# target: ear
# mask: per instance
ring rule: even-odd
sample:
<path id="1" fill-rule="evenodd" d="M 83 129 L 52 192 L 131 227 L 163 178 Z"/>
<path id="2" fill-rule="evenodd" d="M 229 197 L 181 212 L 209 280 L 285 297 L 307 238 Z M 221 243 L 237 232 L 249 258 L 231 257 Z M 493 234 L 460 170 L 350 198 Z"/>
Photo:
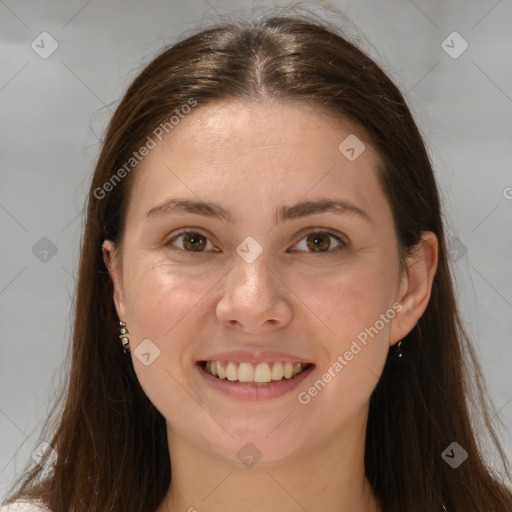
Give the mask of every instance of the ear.
<path id="1" fill-rule="evenodd" d="M 403 274 L 400 281 L 398 301 L 402 305 L 402 309 L 396 314 L 391 328 L 390 345 L 394 344 L 406 336 L 414 327 L 426 309 L 431 295 L 432 285 L 437 268 L 438 258 L 438 238 L 433 232 L 423 232 L 421 240 L 407 259 L 407 269 Z"/>
<path id="2" fill-rule="evenodd" d="M 103 258 L 112 280 L 113 281 L 114 291 L 113 297 L 118 317 L 121 321 L 125 319 L 126 310 L 123 285 L 122 274 L 121 270 L 119 267 L 119 261 L 116 256 L 116 248 L 113 242 L 109 240 L 105 240 L 102 245 Z"/>

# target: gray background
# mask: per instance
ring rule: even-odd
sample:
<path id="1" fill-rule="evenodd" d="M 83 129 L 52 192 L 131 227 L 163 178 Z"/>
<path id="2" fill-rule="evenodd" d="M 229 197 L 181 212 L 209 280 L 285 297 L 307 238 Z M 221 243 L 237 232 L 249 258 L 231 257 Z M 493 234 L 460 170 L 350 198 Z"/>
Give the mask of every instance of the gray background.
<path id="1" fill-rule="evenodd" d="M 99 146 L 98 138 L 127 85 L 159 48 L 214 17 L 234 11 L 248 13 L 277 3 L 209 0 L 129 2 L 113 1 L 31 1 L 0 0 L 1 53 L 0 58 L 0 153 L 1 157 L 0 220 L 2 247 L 0 254 L 0 495 L 36 447 L 40 427 L 63 375 L 62 364 L 66 358 L 81 225 L 81 210 Z M 510 0 L 463 1 L 372 1 L 304 2 L 328 19 L 342 22 L 341 11 L 355 23 L 363 48 L 379 61 L 406 94 L 429 147 L 439 181 L 445 208 L 461 310 L 481 360 L 498 416 L 512 431 L 512 342 L 512 268 L 511 264 L 512 180 L 510 169 L 512 146 L 512 30 L 512 4 Z M 455 59 L 444 50 L 441 43 L 455 30 L 470 44 L 467 50 Z M 30 46 L 34 40 L 40 53 L 51 49 L 50 40 L 38 36 L 46 30 L 58 44 L 56 52 L 44 59 Z M 505 450 L 512 457 L 511 432 L 503 436 Z M 462 48 L 460 39 L 448 39 L 452 53 Z M 353 35 L 356 29 L 349 23 L 346 30 Z"/>

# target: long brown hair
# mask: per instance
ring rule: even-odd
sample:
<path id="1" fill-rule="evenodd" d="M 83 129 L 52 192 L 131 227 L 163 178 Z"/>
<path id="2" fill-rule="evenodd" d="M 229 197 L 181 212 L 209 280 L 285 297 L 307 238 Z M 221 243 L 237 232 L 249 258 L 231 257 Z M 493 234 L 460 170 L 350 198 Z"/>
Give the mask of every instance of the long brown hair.
<path id="1" fill-rule="evenodd" d="M 114 308 L 112 283 L 103 260 L 101 245 L 106 238 L 120 246 L 131 182 L 136 170 L 125 166 L 157 127 L 193 100 L 199 106 L 222 99 L 239 98 L 263 101 L 268 98 L 306 102 L 318 109 L 358 124 L 367 134 L 384 162 L 376 172 L 391 206 L 402 255 L 419 243 L 423 231 L 433 231 L 439 239 L 439 258 L 430 301 L 424 314 L 402 343 L 403 358 L 394 357 L 395 348 L 390 349 L 383 373 L 371 397 L 366 437 L 365 471 L 384 512 L 442 511 L 465 512 L 512 511 L 512 495 L 503 480 L 482 457 L 486 448 L 476 431 L 475 418 L 481 419 L 487 437 L 496 449 L 505 474 L 510 478 L 507 460 L 492 424 L 494 411 L 488 402 L 483 376 L 460 319 L 453 290 L 437 186 L 425 145 L 402 94 L 379 66 L 336 28 L 309 16 L 297 15 L 217 23 L 163 50 L 134 80 L 111 119 L 93 176 L 88 200 L 76 291 L 74 327 L 67 384 L 61 395 L 57 419 L 42 434 L 57 454 L 51 471 L 43 474 L 41 465 L 26 469 L 9 501 L 22 498 L 40 499 L 54 512 L 154 511 L 161 502 L 170 486 L 171 474 L 165 420 L 148 399 L 137 380 L 130 357 L 124 356 L 117 335 L 117 316 Z M 441 455 L 455 441 L 468 453 L 468 458 L 454 470 Z M 124 165 L 123 179 L 112 180 Z"/>

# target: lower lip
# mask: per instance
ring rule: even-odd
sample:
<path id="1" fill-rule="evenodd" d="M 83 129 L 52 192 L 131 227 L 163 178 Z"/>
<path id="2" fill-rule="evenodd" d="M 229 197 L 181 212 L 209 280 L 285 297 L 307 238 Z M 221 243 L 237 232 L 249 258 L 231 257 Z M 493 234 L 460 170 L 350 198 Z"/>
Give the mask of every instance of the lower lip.
<path id="1" fill-rule="evenodd" d="M 210 374 L 199 364 L 196 365 L 203 379 L 213 388 L 231 397 L 242 400 L 267 400 L 285 395 L 299 386 L 309 375 L 315 367 L 310 367 L 291 379 L 284 379 L 277 381 L 272 381 L 268 384 L 264 385 L 259 385 L 248 383 L 243 383 L 233 382 L 226 379 L 220 379 Z"/>

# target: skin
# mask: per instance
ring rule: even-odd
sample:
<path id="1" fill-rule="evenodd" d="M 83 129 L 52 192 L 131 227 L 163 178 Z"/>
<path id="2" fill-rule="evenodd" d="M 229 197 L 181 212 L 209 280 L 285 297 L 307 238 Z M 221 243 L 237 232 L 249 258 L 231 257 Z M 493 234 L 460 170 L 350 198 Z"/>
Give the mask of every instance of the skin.
<path id="1" fill-rule="evenodd" d="M 411 330 L 426 309 L 437 264 L 438 243 L 434 233 L 423 233 L 422 242 L 408 260 L 408 273 L 400 271 L 396 236 L 390 206 L 375 176 L 379 157 L 360 128 L 321 113 L 303 103 L 243 103 L 232 101 L 196 107 L 147 155 L 136 172 L 122 244 L 122 258 L 116 258 L 115 245 L 108 240 L 103 243 L 104 258 L 114 284 L 114 299 L 119 318 L 128 323 L 132 363 L 143 390 L 167 421 L 173 484 L 157 512 L 197 510 L 293 511 L 310 510 L 364 512 L 380 510 L 364 473 L 364 439 L 370 396 L 380 376 L 389 348 Z M 194 363 L 218 351 L 239 349 L 252 351 L 275 350 L 301 357 L 316 364 L 313 372 L 297 390 L 268 401 L 242 401 L 219 393 L 202 380 Z M 298 392 L 307 390 L 349 347 L 357 335 L 376 322 L 396 301 L 403 307 L 355 357 L 305 406 L 297 401 Z M 355 215 L 324 212 L 275 224 L 274 209 L 294 202 L 328 197 L 347 200 L 367 212 L 370 222 Z M 145 220 L 145 213 L 171 197 L 184 197 L 219 203 L 236 218 L 232 226 L 218 219 L 187 213 L 170 213 L 158 219 Z M 367 147 L 355 161 L 349 161 L 337 148 L 348 134 L 355 134 Z M 323 229 L 345 237 L 348 245 L 337 251 L 340 242 L 328 236 L 320 256 L 308 242 L 308 234 Z M 187 228 L 206 236 L 204 252 L 195 257 L 183 237 L 172 240 L 180 228 Z M 246 263 L 235 250 L 248 235 L 256 239 L 264 251 L 253 263 Z M 159 348 L 161 354 L 146 367 L 133 352 L 145 338 Z M 253 443 L 263 456 L 251 469 L 243 466 L 236 454 L 247 442 Z"/>

